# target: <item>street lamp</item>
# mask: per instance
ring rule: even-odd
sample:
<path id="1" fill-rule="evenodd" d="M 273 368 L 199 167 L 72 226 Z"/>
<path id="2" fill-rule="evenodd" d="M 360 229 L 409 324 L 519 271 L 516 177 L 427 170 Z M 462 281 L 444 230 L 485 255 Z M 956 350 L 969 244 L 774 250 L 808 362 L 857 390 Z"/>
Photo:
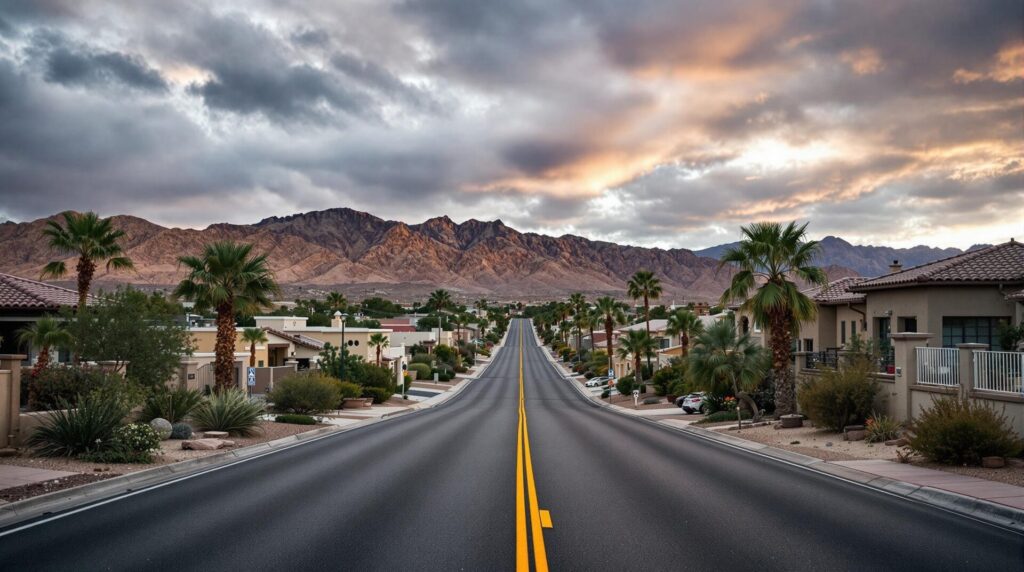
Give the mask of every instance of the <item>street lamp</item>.
<path id="1" fill-rule="evenodd" d="M 336 310 L 334 316 L 340 319 L 342 329 L 341 336 L 341 355 L 340 353 L 341 361 L 339 371 L 339 377 L 344 381 L 344 371 L 346 351 L 345 340 L 345 324 L 348 314 Z"/>

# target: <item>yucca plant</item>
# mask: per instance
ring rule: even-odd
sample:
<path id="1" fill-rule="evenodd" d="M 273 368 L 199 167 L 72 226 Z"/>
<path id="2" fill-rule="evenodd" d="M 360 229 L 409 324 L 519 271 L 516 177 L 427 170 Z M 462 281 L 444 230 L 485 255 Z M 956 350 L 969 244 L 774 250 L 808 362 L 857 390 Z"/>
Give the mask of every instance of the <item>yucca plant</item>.
<path id="1" fill-rule="evenodd" d="M 97 395 L 87 395 L 79 398 L 76 408 L 71 408 L 67 401 L 60 400 L 60 409 L 52 411 L 42 425 L 35 430 L 27 443 L 43 456 L 75 456 L 104 450 L 113 446 L 114 442 L 113 437 L 115 431 L 121 424 L 128 411 L 120 401 Z"/>
<path id="2" fill-rule="evenodd" d="M 183 420 L 203 401 L 203 395 L 200 391 L 183 388 L 172 390 L 158 390 L 146 398 L 142 410 L 139 414 L 139 421 L 148 422 L 156 418 L 162 418 L 173 424 Z"/>
<path id="3" fill-rule="evenodd" d="M 249 436 L 256 434 L 259 430 L 259 424 L 260 416 L 265 412 L 262 404 L 250 401 L 244 393 L 236 389 L 229 389 L 210 396 L 193 410 L 191 417 L 194 425 L 198 428 L 205 431 L 224 431 L 234 435 Z"/>

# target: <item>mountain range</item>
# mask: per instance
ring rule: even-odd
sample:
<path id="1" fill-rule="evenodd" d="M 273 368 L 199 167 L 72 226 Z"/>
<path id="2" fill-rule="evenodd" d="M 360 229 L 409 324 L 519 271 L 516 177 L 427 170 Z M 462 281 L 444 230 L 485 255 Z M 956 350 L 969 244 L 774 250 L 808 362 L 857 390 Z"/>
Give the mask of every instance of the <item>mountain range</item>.
<path id="1" fill-rule="evenodd" d="M 335 289 L 354 294 L 383 293 L 414 298 L 441 286 L 465 297 L 487 295 L 504 298 L 544 298 L 573 292 L 623 294 L 627 279 L 638 269 L 652 269 L 663 282 L 665 300 L 716 300 L 732 275 L 727 268 L 720 270 L 716 258 L 725 246 L 696 252 L 684 249 L 645 248 L 592 240 L 572 235 L 557 237 L 516 231 L 499 220 L 485 222 L 472 219 L 459 224 L 444 216 L 411 225 L 343 207 L 281 217 L 270 217 L 252 225 L 214 224 L 204 229 L 167 228 L 134 216 L 114 216 L 114 225 L 126 232 L 122 245 L 137 267 L 133 273 L 98 273 L 97 284 L 130 283 L 147 288 L 167 288 L 184 275 L 176 260 L 183 254 L 197 254 L 205 242 L 228 239 L 253 243 L 258 251 L 266 253 L 279 282 L 292 290 L 323 291 Z M 823 241 L 822 264 L 832 279 L 857 274 L 883 274 L 890 259 L 895 257 L 918 263 L 960 251 L 922 247 L 907 250 L 855 246 L 830 236 Z M 55 258 L 41 234 L 47 218 L 29 222 L 0 224 L 0 272 L 36 278 L 45 263 Z"/>

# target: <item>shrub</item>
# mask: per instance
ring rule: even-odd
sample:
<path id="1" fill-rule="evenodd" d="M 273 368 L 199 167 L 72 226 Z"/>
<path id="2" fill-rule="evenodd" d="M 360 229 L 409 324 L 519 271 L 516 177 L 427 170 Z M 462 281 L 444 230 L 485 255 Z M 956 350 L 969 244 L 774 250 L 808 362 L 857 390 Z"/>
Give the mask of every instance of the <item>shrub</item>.
<path id="1" fill-rule="evenodd" d="M 982 457 L 993 456 L 1011 457 L 1019 454 L 1022 448 L 1022 442 L 1015 434 L 1003 414 L 982 403 L 949 397 L 936 400 L 930 408 L 919 415 L 914 425 L 914 435 L 910 440 L 910 447 L 930 460 L 947 464 L 980 464 Z"/>
<path id="2" fill-rule="evenodd" d="M 160 449 L 160 438 L 156 431 L 149 425 L 144 423 L 136 423 L 118 427 L 114 432 L 113 437 L 115 448 L 120 448 L 130 452 L 143 453 L 151 453 Z"/>
<path id="3" fill-rule="evenodd" d="M 348 398 L 358 398 L 362 396 L 362 387 L 356 383 L 350 382 L 341 382 L 339 386 L 341 395 L 341 399 Z"/>
<path id="4" fill-rule="evenodd" d="M 187 423 L 180 422 L 173 424 L 170 439 L 182 440 L 191 438 L 193 431 L 192 426 Z"/>
<path id="5" fill-rule="evenodd" d="M 651 380 L 655 395 L 659 396 L 663 396 L 667 395 L 678 380 L 681 379 L 682 373 L 673 367 L 664 367 L 655 372 Z"/>
<path id="6" fill-rule="evenodd" d="M 230 389 L 212 395 L 194 410 L 191 417 L 196 427 L 205 431 L 225 431 L 232 434 L 243 436 L 251 436 L 258 431 L 260 417 L 263 413 L 263 406 L 259 403 L 250 401 L 242 391 L 235 389 Z"/>
<path id="7" fill-rule="evenodd" d="M 629 395 L 636 387 L 633 375 L 628 375 L 616 380 L 615 388 L 623 395 Z"/>
<path id="8" fill-rule="evenodd" d="M 283 414 L 275 417 L 275 422 L 280 423 L 304 425 L 314 425 L 317 423 L 316 419 L 308 415 L 296 414 Z"/>
<path id="9" fill-rule="evenodd" d="M 30 408 L 37 411 L 53 410 L 63 407 L 76 407 L 81 396 L 97 391 L 112 390 L 116 392 L 121 388 L 128 385 L 120 374 L 93 367 L 54 367 L 45 368 L 35 377 L 30 379 L 28 384 Z M 59 405 L 63 401 L 65 405 Z"/>
<path id="10" fill-rule="evenodd" d="M 415 362 L 408 365 L 408 372 L 416 372 L 417 380 L 425 381 L 432 379 L 432 370 L 428 363 Z"/>
<path id="11" fill-rule="evenodd" d="M 867 434 L 865 440 L 870 443 L 882 442 L 898 438 L 900 434 L 901 430 L 900 424 L 894 419 L 888 416 L 873 414 L 866 422 L 865 427 Z"/>
<path id="12" fill-rule="evenodd" d="M 815 424 L 838 432 L 851 423 L 862 421 L 870 414 L 877 391 L 877 381 L 868 375 L 869 369 L 864 363 L 852 363 L 838 370 L 825 369 L 816 381 L 809 376 L 803 382 L 798 393 L 798 401 L 800 408 Z"/>
<path id="13" fill-rule="evenodd" d="M 111 446 L 114 430 L 120 425 L 128 410 L 117 400 L 97 394 L 91 394 L 81 398 L 73 409 L 70 403 L 62 401 L 57 403 L 59 408 L 51 412 L 41 426 L 37 428 L 29 438 L 28 444 L 36 449 L 39 454 L 46 456 L 74 456 L 106 449 Z"/>
<path id="14" fill-rule="evenodd" d="M 369 397 L 373 398 L 373 402 L 378 404 L 386 402 L 395 393 L 388 388 L 374 387 L 363 387 L 363 397 Z"/>
<path id="15" fill-rule="evenodd" d="M 728 421 L 736 421 L 737 419 L 736 411 L 722 410 L 707 415 L 702 419 L 696 422 L 701 424 L 714 423 Z M 751 412 L 747 410 L 741 410 L 740 414 L 742 419 L 746 420 L 751 418 Z"/>
<path id="16" fill-rule="evenodd" d="M 336 409 L 341 399 L 340 381 L 321 373 L 313 372 L 304 372 L 291 375 L 275 383 L 274 389 L 267 393 L 266 399 L 273 404 L 274 410 L 301 414 L 317 413 Z"/>
<path id="17" fill-rule="evenodd" d="M 432 355 L 428 354 L 414 354 L 410 361 L 413 364 L 425 364 L 429 367 L 433 363 L 434 359 Z"/>
<path id="18" fill-rule="evenodd" d="M 174 424 L 184 419 L 204 400 L 201 391 L 183 388 L 173 390 L 159 389 L 147 397 L 137 419 L 147 422 L 157 418 L 163 418 Z"/>
<path id="19" fill-rule="evenodd" d="M 388 388 L 393 391 L 395 383 L 394 374 L 389 368 L 381 367 L 369 363 L 361 362 L 351 369 L 351 380 L 363 386 Z"/>
<path id="20" fill-rule="evenodd" d="M 608 389 L 604 389 L 606 390 L 603 390 L 600 396 L 602 398 L 606 398 L 610 397 L 610 390 Z"/>

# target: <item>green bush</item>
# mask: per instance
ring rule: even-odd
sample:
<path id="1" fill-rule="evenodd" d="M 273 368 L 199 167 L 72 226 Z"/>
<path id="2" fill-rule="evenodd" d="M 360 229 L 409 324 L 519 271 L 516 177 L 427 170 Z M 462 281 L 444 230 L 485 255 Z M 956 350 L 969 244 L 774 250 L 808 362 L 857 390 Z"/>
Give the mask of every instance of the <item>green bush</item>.
<path id="1" fill-rule="evenodd" d="M 432 355 L 428 354 L 414 354 L 410 361 L 413 364 L 425 364 L 429 367 L 433 363 L 434 359 Z"/>
<path id="2" fill-rule="evenodd" d="M 360 362 L 351 369 L 350 380 L 365 387 L 374 387 L 387 388 L 393 391 L 395 383 L 394 374 L 392 370 L 384 367 L 380 367 L 370 363 Z"/>
<path id="3" fill-rule="evenodd" d="M 146 398 L 138 418 L 141 421 L 148 422 L 156 418 L 163 418 L 174 424 L 184 419 L 204 400 L 201 392 L 184 388 L 172 390 L 162 388 L 157 390 Z"/>
<path id="4" fill-rule="evenodd" d="M 318 413 L 336 409 L 342 398 L 340 386 L 341 382 L 329 376 L 316 372 L 303 372 L 290 375 L 275 383 L 274 387 L 266 396 L 267 401 L 273 404 L 273 408 L 277 411 L 301 414 Z"/>
<path id="5" fill-rule="evenodd" d="M 58 405 L 28 439 L 28 444 L 40 454 L 46 456 L 74 456 L 106 449 L 112 447 L 114 431 L 121 423 L 128 411 L 120 401 L 94 393 L 81 397 L 74 409 L 68 402 L 59 401 Z"/>
<path id="6" fill-rule="evenodd" d="M 283 414 L 275 417 L 275 422 L 280 423 L 304 425 L 314 425 L 317 423 L 316 419 L 308 415 L 296 414 Z"/>
<path id="7" fill-rule="evenodd" d="M 633 375 L 626 375 L 616 380 L 615 388 L 623 395 L 630 395 L 633 390 L 637 388 L 634 377 Z"/>
<path id="8" fill-rule="evenodd" d="M 894 418 L 884 415 L 873 414 L 865 423 L 865 427 L 867 435 L 865 440 L 870 443 L 876 443 L 896 439 L 900 436 L 901 428 L 900 424 Z"/>
<path id="9" fill-rule="evenodd" d="M 169 439 L 182 440 L 191 438 L 193 432 L 192 425 L 182 422 L 172 424 L 172 433 Z"/>
<path id="10" fill-rule="evenodd" d="M 191 418 L 197 428 L 206 431 L 225 431 L 231 434 L 243 436 L 251 436 L 259 431 L 259 421 L 264 409 L 260 403 L 250 401 L 242 391 L 235 389 L 230 389 L 222 392 L 213 394 L 193 411 Z"/>
<path id="11" fill-rule="evenodd" d="M 923 411 L 914 423 L 914 435 L 910 440 L 910 447 L 930 460 L 941 463 L 959 465 L 965 464 L 978 465 L 983 457 L 992 456 L 1012 457 L 1020 453 L 1024 444 L 1016 435 L 1003 414 L 991 407 L 975 401 L 947 397 L 935 401 L 930 409 Z"/>
<path id="12" fill-rule="evenodd" d="M 841 431 L 847 425 L 864 421 L 871 412 L 878 389 L 878 383 L 874 378 L 869 376 L 869 370 L 865 363 L 851 363 L 838 370 L 830 369 L 825 370 L 815 379 L 810 375 L 802 382 L 797 396 L 800 409 L 817 425 L 835 431 Z"/>
<path id="13" fill-rule="evenodd" d="M 129 385 L 120 374 L 89 366 L 50 366 L 43 370 L 36 376 L 30 379 L 28 384 L 30 408 L 37 411 L 46 411 L 60 408 L 61 401 L 71 407 L 76 406 L 81 396 L 98 391 L 109 391 L 116 393 Z"/>
<path id="14" fill-rule="evenodd" d="M 379 404 L 387 401 L 395 393 L 388 388 L 374 387 L 363 387 L 363 397 L 369 397 L 373 398 L 373 403 Z"/>
<path id="15" fill-rule="evenodd" d="M 341 382 L 339 386 L 341 395 L 341 399 L 348 398 L 358 398 L 362 396 L 362 387 L 356 383 L 350 382 Z"/>
<path id="16" fill-rule="evenodd" d="M 432 379 L 432 371 L 429 363 L 419 363 L 415 362 L 408 365 L 408 372 L 416 372 L 417 380 L 420 381 L 426 381 Z"/>
<path id="17" fill-rule="evenodd" d="M 663 367 L 655 372 L 651 379 L 651 384 L 653 387 L 655 395 L 660 396 L 666 396 L 672 389 L 682 378 L 682 371 L 678 370 L 674 367 Z"/>
<path id="18" fill-rule="evenodd" d="M 114 430 L 111 446 L 106 449 L 85 454 L 82 458 L 95 462 L 120 463 L 140 463 L 147 464 L 153 462 L 153 453 L 160 450 L 160 439 L 155 430 L 146 423 L 138 423 L 121 426 Z"/>
<path id="19" fill-rule="evenodd" d="M 737 419 L 736 411 L 722 410 L 707 415 L 695 423 L 705 424 L 729 421 L 736 421 Z M 740 410 L 741 418 L 745 420 L 751 418 L 751 412 L 747 410 Z"/>

